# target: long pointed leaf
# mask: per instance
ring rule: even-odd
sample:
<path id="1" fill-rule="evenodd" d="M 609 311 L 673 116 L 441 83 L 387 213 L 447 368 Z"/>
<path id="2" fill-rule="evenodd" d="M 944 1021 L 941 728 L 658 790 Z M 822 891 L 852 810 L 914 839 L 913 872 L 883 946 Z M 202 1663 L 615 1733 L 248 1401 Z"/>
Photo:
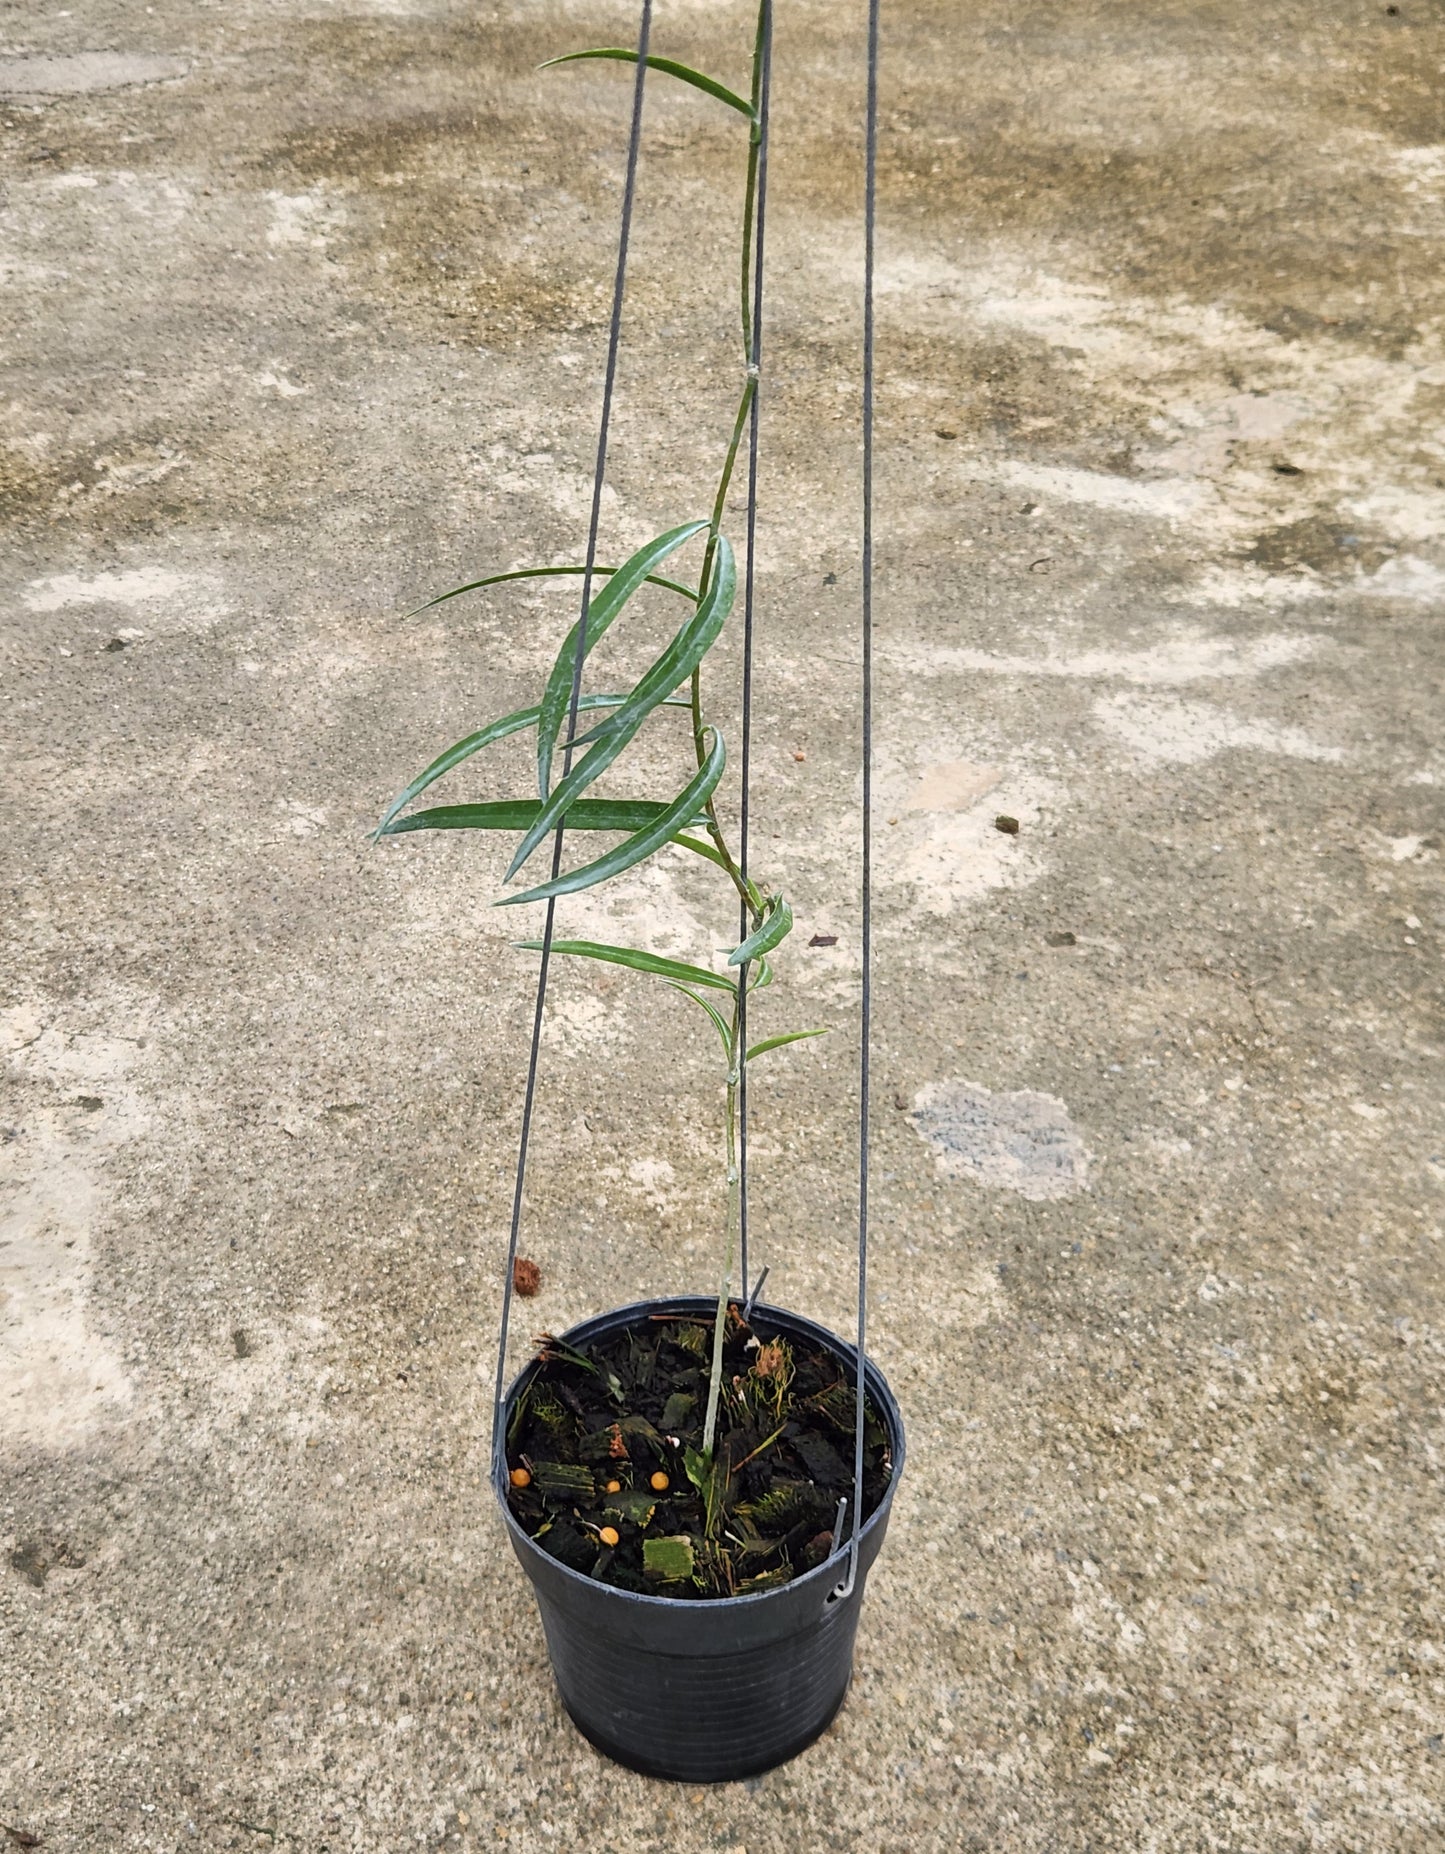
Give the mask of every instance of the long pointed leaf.
<path id="1" fill-rule="evenodd" d="M 564 745 L 575 752 L 577 748 L 591 744 L 601 733 L 602 729 L 595 729 L 585 735 L 572 736 Z M 666 698 L 658 706 L 691 710 L 690 693 Z M 623 697 L 609 698 L 606 705 L 612 706 L 620 706 L 629 698 Z M 584 697 L 579 700 L 579 713 L 589 705 L 588 698 Z M 590 705 L 594 707 L 598 705 L 594 699 Z"/>
<path id="2" fill-rule="evenodd" d="M 498 719 L 453 745 L 428 766 L 389 806 L 373 836 L 392 834 L 389 829 L 393 819 L 418 795 L 446 773 L 483 748 L 535 724 L 541 709 L 535 706 Z M 621 695 L 602 694 L 583 697 L 578 707 L 589 709 L 620 706 L 626 698 Z"/>
<path id="3" fill-rule="evenodd" d="M 633 835 L 604 856 L 541 885 L 517 895 L 502 897 L 496 905 L 514 905 L 579 891 L 603 882 L 646 859 L 671 839 L 679 829 L 690 823 L 721 780 L 726 758 L 722 736 L 715 732 L 713 745 L 703 765 L 683 791 L 654 823 Z"/>
<path id="4" fill-rule="evenodd" d="M 405 618 L 410 618 L 469 592 L 498 584 L 525 579 L 585 575 L 588 569 L 581 563 L 511 570 L 482 577 L 436 596 L 406 614 Z M 649 574 L 646 583 L 657 585 L 677 593 L 695 603 L 698 595 L 692 588 L 667 578 Z M 595 564 L 592 570 L 594 578 L 604 578 L 616 574 L 620 568 Z"/>
<path id="5" fill-rule="evenodd" d="M 393 835 L 422 830 L 495 830 L 514 831 L 529 826 L 541 806 L 536 798 L 433 807 L 394 821 L 377 835 Z M 632 833 L 651 825 L 671 809 L 665 802 L 616 799 L 582 799 L 570 808 L 563 822 L 568 830 L 618 831 Z"/>
<path id="6" fill-rule="evenodd" d="M 762 1040 L 748 1049 L 746 1060 L 750 1062 L 756 1057 L 771 1050 L 793 1043 L 829 1033 L 828 1027 L 784 1034 Z"/>
<path id="7" fill-rule="evenodd" d="M 674 980 L 670 982 L 673 988 L 692 1001 L 705 1011 L 713 1023 L 720 1037 L 725 1055 L 731 1055 L 731 1038 L 729 1028 L 726 1021 L 714 1005 L 685 985 Z"/>
<path id="8" fill-rule="evenodd" d="M 707 522 L 695 521 L 673 528 L 638 550 L 609 578 L 607 585 L 588 603 L 585 656 L 592 651 L 629 598 L 660 563 L 706 527 Z M 569 633 L 555 661 L 540 706 L 537 759 L 539 794 L 545 799 L 549 794 L 551 764 L 557 738 L 569 709 L 580 628 L 580 621 Z"/>
<path id="9" fill-rule="evenodd" d="M 718 99 L 753 121 L 754 111 L 747 101 L 717 81 L 696 70 L 664 57 L 648 56 L 647 67 L 673 76 Z M 635 64 L 638 60 L 636 51 L 616 48 L 598 48 L 563 55 L 543 63 L 537 68 L 542 69 L 578 61 L 601 59 Z"/>
<path id="10" fill-rule="evenodd" d="M 673 841 L 680 847 L 685 848 L 721 868 L 726 869 L 727 865 L 724 858 L 713 845 L 707 842 L 679 834 Z"/>
<path id="11" fill-rule="evenodd" d="M 732 991 L 734 987 L 726 978 L 710 970 L 635 949 L 581 940 L 553 940 L 551 953 L 591 958 L 659 976 L 676 983 L 681 982 Z M 543 941 L 525 940 L 514 944 L 525 950 L 542 950 Z"/>
<path id="12" fill-rule="evenodd" d="M 572 770 L 547 797 L 541 813 L 520 844 L 506 875 L 511 879 L 573 801 L 620 755 L 650 712 L 667 698 L 690 674 L 714 642 L 732 606 L 736 588 L 736 563 L 730 543 L 719 535 L 715 570 L 698 608 L 638 682 L 616 714 L 617 730 L 592 746 Z M 545 718 L 539 720 L 539 749 L 545 726 Z"/>
<path id="13" fill-rule="evenodd" d="M 741 966 L 773 949 L 788 935 L 793 925 L 793 912 L 787 901 L 778 895 L 774 905 L 757 929 L 730 953 L 728 963 L 732 966 Z"/>

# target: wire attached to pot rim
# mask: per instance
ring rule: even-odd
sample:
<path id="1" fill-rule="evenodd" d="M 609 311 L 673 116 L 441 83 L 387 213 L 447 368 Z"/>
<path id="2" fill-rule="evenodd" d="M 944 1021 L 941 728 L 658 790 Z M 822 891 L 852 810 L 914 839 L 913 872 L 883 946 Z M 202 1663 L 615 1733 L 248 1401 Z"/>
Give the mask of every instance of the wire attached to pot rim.
<path id="1" fill-rule="evenodd" d="M 865 123 L 864 276 L 862 387 L 861 733 L 862 737 L 861 856 L 861 1023 L 859 1133 L 858 1248 L 854 1482 L 847 1568 L 828 1599 L 835 1602 L 851 1594 L 856 1583 L 862 1530 L 866 1385 L 866 1331 L 868 1279 L 872 936 L 873 475 L 874 447 L 876 206 L 880 0 L 869 0 Z M 841 1503 L 837 1524 L 841 1530 L 843 1515 Z"/>
<path id="2" fill-rule="evenodd" d="M 653 0 L 642 0 L 631 120 L 605 374 L 576 647 L 564 754 L 563 777 L 570 771 L 586 653 L 588 617 L 596 559 L 613 398 L 621 333 L 621 321 L 641 137 L 642 118 Z M 519 1139 L 500 1325 L 493 1409 L 492 1454 L 494 1476 L 501 1473 L 505 1458 L 504 1408 L 506 1359 L 530 1137 L 556 908 L 556 896 L 548 898 L 542 942 L 521 1129 Z M 558 878 L 565 828 L 560 821 L 553 840 L 552 879 Z"/>

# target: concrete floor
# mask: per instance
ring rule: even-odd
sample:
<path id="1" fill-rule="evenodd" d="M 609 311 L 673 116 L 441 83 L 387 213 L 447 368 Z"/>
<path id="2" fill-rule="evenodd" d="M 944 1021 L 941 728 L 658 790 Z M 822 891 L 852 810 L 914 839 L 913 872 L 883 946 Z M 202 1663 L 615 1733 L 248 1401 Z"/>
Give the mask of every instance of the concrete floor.
<path id="1" fill-rule="evenodd" d="M 102 0 L 0 12 L 7 574 L 0 653 L 7 787 L 0 1184 L 0 1820 L 55 1854 L 152 1849 L 972 1849 L 1021 1854 L 1436 1850 L 1445 1834 L 1441 1372 L 1445 1181 L 1440 613 L 1445 597 L 1445 147 L 1439 6 L 1366 0 L 889 0 L 886 21 L 880 330 L 880 822 L 874 1349 L 906 1408 L 912 1459 L 866 1606 L 852 1698 L 822 1742 L 762 1781 L 701 1794 L 603 1764 L 559 1713 L 531 1604 L 484 1487 L 491 1346 L 534 972 L 495 896 L 501 851 L 465 837 L 364 842 L 385 800 L 447 742 L 533 695 L 571 609 L 570 594 L 507 590 L 404 624 L 406 607 L 484 566 L 575 558 L 584 534 L 628 85 L 612 66 L 535 74 L 542 56 L 626 37 L 636 16 L 601 0 Z M 759 652 L 757 859 L 799 908 L 766 1023 L 832 1022 L 834 1036 L 776 1057 L 755 1084 L 755 1240 L 778 1298 L 849 1329 L 857 941 L 856 485 L 862 4 L 791 0 L 780 6 Z M 519 1336 L 640 1294 L 709 1284 L 717 1255 L 716 1072 L 677 999 L 626 974 L 558 972 L 524 1245 L 545 1275 Z M 730 395 L 738 125 L 704 97 L 653 87 L 604 551 L 703 509 Z M 562 921 L 694 958 L 726 943 L 731 911 L 676 851 Z M 744 5 L 658 0 L 657 45 L 741 82 L 749 32 Z M 521 751 L 460 779 L 458 796 L 527 790 Z M 735 639 L 711 680 L 727 716 Z"/>

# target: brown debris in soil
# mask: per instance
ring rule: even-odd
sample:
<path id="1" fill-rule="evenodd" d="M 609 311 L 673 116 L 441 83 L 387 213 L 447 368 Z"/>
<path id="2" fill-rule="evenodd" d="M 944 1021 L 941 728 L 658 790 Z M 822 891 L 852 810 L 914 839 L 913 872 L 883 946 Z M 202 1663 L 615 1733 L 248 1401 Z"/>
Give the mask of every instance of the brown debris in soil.
<path id="1" fill-rule="evenodd" d="M 515 1259 L 513 1267 L 513 1286 L 516 1293 L 523 1298 L 530 1298 L 536 1296 L 541 1284 L 541 1271 L 539 1265 L 530 1259 L 520 1256 Z"/>
<path id="2" fill-rule="evenodd" d="M 829 1351 L 749 1328 L 735 1303 L 729 1309 L 717 1446 L 711 1463 L 701 1454 L 711 1359 L 711 1320 L 651 1318 L 587 1349 L 545 1335 L 539 1365 L 511 1414 L 508 1442 L 511 1510 L 530 1536 L 569 1567 L 620 1588 L 672 1597 L 703 1598 L 746 1594 L 786 1582 L 822 1563 L 832 1549 L 840 1499 L 852 1497 L 855 1395 L 846 1360 Z M 870 1402 L 865 1410 L 864 1516 L 884 1498 L 891 1472 L 887 1431 Z"/>

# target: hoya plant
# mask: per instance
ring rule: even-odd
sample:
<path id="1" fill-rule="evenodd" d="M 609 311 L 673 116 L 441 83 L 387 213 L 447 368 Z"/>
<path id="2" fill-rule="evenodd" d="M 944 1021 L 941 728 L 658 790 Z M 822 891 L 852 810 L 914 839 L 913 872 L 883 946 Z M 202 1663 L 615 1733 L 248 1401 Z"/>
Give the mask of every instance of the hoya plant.
<path id="1" fill-rule="evenodd" d="M 724 1252 L 712 1338 L 707 1403 L 696 1446 L 686 1450 L 687 1474 L 707 1502 L 710 1523 L 718 1505 L 713 1471 L 729 1304 L 739 1244 L 741 1186 L 738 1157 L 739 1106 L 747 1064 L 822 1030 L 788 1030 L 745 1046 L 746 1000 L 774 979 L 770 957 L 793 929 L 793 910 L 781 887 L 763 887 L 746 873 L 719 810 L 727 759 L 724 737 L 705 707 L 705 670 L 738 600 L 735 550 L 722 527 L 728 494 L 758 387 L 754 297 L 765 8 L 762 1 L 747 98 L 703 73 L 665 57 L 647 56 L 648 68 L 691 86 L 742 117 L 748 135 L 740 246 L 741 376 L 737 405 L 709 513 L 671 526 L 616 566 L 594 565 L 587 611 L 563 638 L 537 704 L 495 719 L 446 749 L 397 796 L 376 827 L 378 838 L 440 829 L 518 833 L 505 881 L 535 873 L 560 831 L 613 840 L 599 853 L 562 868 L 554 854 L 551 874 L 497 898 L 499 907 L 545 902 L 603 886 L 673 845 L 706 862 L 738 911 L 739 935 L 724 969 L 657 956 L 646 949 L 579 939 L 553 938 L 551 953 L 618 965 L 663 981 L 696 1007 L 717 1044 L 723 1078 Z M 595 693 L 584 687 L 587 662 L 619 621 L 640 619 L 642 587 L 659 587 L 681 604 L 681 622 L 631 689 Z M 535 739 L 536 794 L 409 809 L 421 795 L 498 741 L 527 732 Z M 601 781 L 626 770 L 627 754 L 645 731 L 662 735 L 678 767 L 675 790 L 654 799 L 603 795 Z M 422 610 L 511 581 L 576 578 L 590 569 L 576 564 L 528 567 L 483 575 L 432 600 Z M 637 63 L 635 51 L 600 47 L 550 61 L 554 64 L 596 59 Z M 520 947 L 541 951 L 543 941 L 523 940 Z"/>

